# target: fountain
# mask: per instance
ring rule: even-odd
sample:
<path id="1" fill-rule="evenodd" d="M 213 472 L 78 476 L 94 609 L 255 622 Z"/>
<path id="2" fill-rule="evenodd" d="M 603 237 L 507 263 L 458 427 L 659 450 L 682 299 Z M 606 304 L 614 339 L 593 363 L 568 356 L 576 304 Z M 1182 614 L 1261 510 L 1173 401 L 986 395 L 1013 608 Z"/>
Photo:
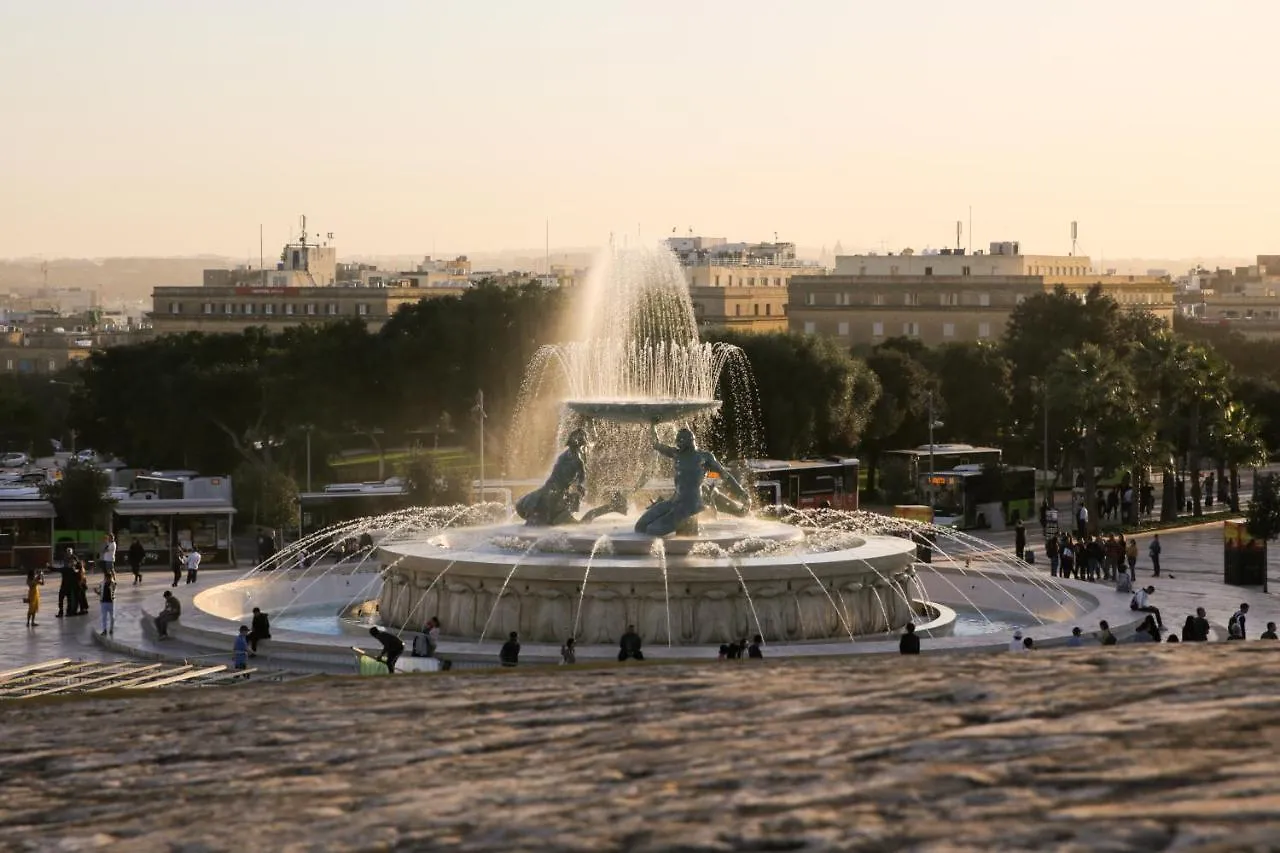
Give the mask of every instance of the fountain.
<path id="1" fill-rule="evenodd" d="M 255 603 L 267 603 L 287 631 L 289 610 L 370 617 L 398 632 L 418 630 L 434 615 L 455 657 L 492 658 L 494 640 L 516 630 L 523 641 L 555 648 L 570 636 L 577 640 L 579 660 L 612 650 L 630 624 L 653 646 L 708 648 L 760 634 L 766 643 L 803 653 L 856 651 L 914 621 L 926 637 L 1033 626 L 1079 615 L 1098 604 L 1080 585 L 1047 578 L 984 542 L 936 526 L 873 514 L 820 510 L 753 513 L 735 463 L 758 451 L 755 393 L 746 359 L 736 347 L 701 342 L 680 266 L 666 249 L 608 251 L 582 295 L 576 341 L 542 349 L 528 367 L 513 434 L 523 437 L 507 467 L 550 471 L 543 485 L 507 507 L 498 505 L 410 510 L 337 526 L 284 551 L 237 582 L 196 596 L 200 610 L 237 620 Z M 367 532 L 376 546 L 334 561 L 326 553 Z M 917 549 L 927 533 L 934 541 L 934 562 L 918 562 Z M 341 622 L 329 635 L 356 636 L 366 628 Z M 308 569 L 295 565 L 304 547 L 320 559 Z M 710 437 L 727 462 L 697 445 L 699 436 Z M 560 447 L 554 462 L 545 452 Z"/>

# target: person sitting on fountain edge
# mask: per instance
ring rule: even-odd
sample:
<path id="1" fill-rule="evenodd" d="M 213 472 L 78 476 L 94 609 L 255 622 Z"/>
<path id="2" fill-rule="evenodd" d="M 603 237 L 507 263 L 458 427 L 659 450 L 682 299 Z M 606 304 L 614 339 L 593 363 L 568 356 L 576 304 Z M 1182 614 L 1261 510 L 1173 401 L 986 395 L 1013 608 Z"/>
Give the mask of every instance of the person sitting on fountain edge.
<path id="1" fill-rule="evenodd" d="M 634 625 L 628 625 L 627 630 L 620 639 L 620 650 L 618 656 L 619 663 L 630 659 L 643 661 L 644 657 L 641 650 L 642 640 L 640 636 L 636 631 Z"/>
<path id="2" fill-rule="evenodd" d="M 576 523 L 578 519 L 574 517 L 584 493 L 586 472 L 584 451 L 587 441 L 586 432 L 579 427 L 568 435 L 565 450 L 561 452 L 543 486 L 529 493 L 515 503 L 515 512 L 531 526 L 553 526 Z M 609 512 L 625 513 L 626 508 L 625 497 L 618 493 L 609 503 L 588 511 L 581 520 L 583 524 Z"/>
<path id="3" fill-rule="evenodd" d="M 651 426 L 652 446 L 658 453 L 673 460 L 675 490 L 672 497 L 654 502 L 637 521 L 634 531 L 654 536 L 664 536 L 674 533 L 704 508 L 702 488 L 707 472 L 714 472 L 740 496 L 742 511 L 750 504 L 750 496 L 737 481 L 718 461 L 712 452 L 698 450 L 693 432 L 686 427 L 677 431 L 675 447 L 664 445 L 659 441 L 655 421 Z M 721 500 L 728 500 L 722 494 Z"/>

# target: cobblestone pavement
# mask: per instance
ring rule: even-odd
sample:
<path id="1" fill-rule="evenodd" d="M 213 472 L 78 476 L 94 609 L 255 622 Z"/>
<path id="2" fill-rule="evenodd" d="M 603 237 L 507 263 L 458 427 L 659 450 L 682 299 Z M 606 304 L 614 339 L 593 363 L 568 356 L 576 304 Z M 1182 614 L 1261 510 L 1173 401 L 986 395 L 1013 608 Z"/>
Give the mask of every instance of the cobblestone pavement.
<path id="1" fill-rule="evenodd" d="M 1202 851 L 1274 850 L 1280 835 L 1280 796 L 1275 789 L 1280 741 L 1280 643 L 1154 645 L 1025 654 L 923 656 L 519 670 L 478 677 L 459 674 L 336 679 L 138 696 L 0 705 L 0 846 L 7 850 L 220 851 L 224 850 L 723 851 L 733 850 Z"/>

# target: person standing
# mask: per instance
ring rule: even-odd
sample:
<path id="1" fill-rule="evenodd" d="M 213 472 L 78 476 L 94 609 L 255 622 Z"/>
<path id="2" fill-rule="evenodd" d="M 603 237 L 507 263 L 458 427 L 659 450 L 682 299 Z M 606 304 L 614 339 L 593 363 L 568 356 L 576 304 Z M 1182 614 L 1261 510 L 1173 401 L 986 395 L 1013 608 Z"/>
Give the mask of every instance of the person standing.
<path id="1" fill-rule="evenodd" d="M 1136 539 L 1131 538 L 1127 540 L 1125 547 L 1125 557 L 1128 567 L 1130 578 L 1136 577 L 1136 563 L 1138 556 L 1138 548 Z"/>
<path id="2" fill-rule="evenodd" d="M 576 655 L 575 642 L 574 638 L 569 637 L 562 646 L 560 651 L 561 657 L 561 665 L 572 665 L 576 663 Z"/>
<path id="3" fill-rule="evenodd" d="M 173 574 L 173 580 L 172 587 L 177 588 L 181 580 L 183 571 L 186 565 L 186 554 L 180 547 L 174 552 L 172 568 Z"/>
<path id="4" fill-rule="evenodd" d="M 243 670 L 247 668 L 248 647 L 249 643 L 248 638 L 250 631 L 248 626 L 240 625 L 233 647 L 233 668 L 237 670 Z"/>
<path id="5" fill-rule="evenodd" d="M 101 623 L 101 636 L 114 635 L 114 598 L 117 586 L 115 573 L 113 569 L 107 571 L 98 587 L 98 593 L 100 601 Z"/>
<path id="6" fill-rule="evenodd" d="M 26 627 L 37 627 L 35 619 L 40 607 L 40 588 L 44 583 L 43 573 L 32 566 L 28 571 L 26 583 L 27 591 L 26 601 L 27 605 Z"/>
<path id="7" fill-rule="evenodd" d="M 141 584 L 142 580 L 141 568 L 146 559 L 146 550 L 139 539 L 135 537 L 127 551 L 127 558 L 134 577 L 133 584 L 137 585 Z"/>
<path id="8" fill-rule="evenodd" d="M 1089 518 L 1089 511 L 1083 500 L 1077 512 L 1077 535 L 1079 539 L 1083 541 L 1087 535 Z"/>
<path id="9" fill-rule="evenodd" d="M 99 559 L 100 567 L 104 575 L 114 572 L 117 550 L 117 544 L 113 534 L 107 533 L 104 537 L 104 542 L 101 550 Z"/>
<path id="10" fill-rule="evenodd" d="M 509 638 L 500 649 L 499 658 L 501 666 L 506 667 L 514 667 L 518 665 L 518 661 L 520 649 L 520 645 L 517 632 L 513 631 L 509 634 Z"/>
<path id="11" fill-rule="evenodd" d="M 89 584 L 87 570 L 84 561 L 76 560 L 76 601 L 77 609 L 74 615 L 87 615 L 89 611 L 88 594 L 89 596 Z"/>
<path id="12" fill-rule="evenodd" d="M 271 638 L 269 618 L 267 614 L 261 611 L 259 607 L 253 607 L 252 612 L 251 629 L 247 638 L 251 654 L 256 655 L 259 641 Z"/>
<path id="13" fill-rule="evenodd" d="M 1239 608 L 1230 618 L 1227 626 L 1229 640 L 1243 640 L 1247 638 L 1246 627 L 1246 618 L 1249 611 L 1249 607 L 1248 603 L 1241 603 Z"/>
<path id="14" fill-rule="evenodd" d="M 376 627 L 370 627 L 370 634 L 382 644 L 384 650 L 375 658 L 386 663 L 389 674 L 394 674 L 395 663 L 404 651 L 404 643 L 397 636 L 387 631 L 381 631 Z"/>
<path id="15" fill-rule="evenodd" d="M 1059 572 L 1060 553 L 1058 536 L 1054 535 L 1045 538 L 1045 554 L 1050 566 L 1051 577 L 1057 577 Z"/>
<path id="16" fill-rule="evenodd" d="M 1016 523 L 1014 528 L 1015 536 L 1015 552 L 1017 559 L 1021 562 L 1025 562 L 1026 552 L 1026 529 L 1020 517 Z"/>
<path id="17" fill-rule="evenodd" d="M 58 571 L 60 579 L 57 618 L 74 615 L 77 608 L 76 600 L 76 565 L 72 550 L 69 546 L 64 549 L 61 559 L 54 563 L 54 568 Z"/>
<path id="18" fill-rule="evenodd" d="M 909 621 L 904 628 L 904 633 L 901 635 L 899 649 L 901 655 L 920 655 L 920 641 L 919 637 L 915 632 L 915 624 Z"/>
<path id="19" fill-rule="evenodd" d="M 758 634 L 753 636 L 752 643 L 748 646 L 747 655 L 749 659 L 763 659 L 764 656 L 762 651 L 763 641 L 762 635 Z"/>
<path id="20" fill-rule="evenodd" d="M 1148 549 L 1153 568 L 1153 576 L 1160 577 L 1160 557 L 1162 549 L 1158 534 L 1154 534 Z"/>
<path id="21" fill-rule="evenodd" d="M 190 585 L 196 583 L 198 571 L 202 555 L 194 544 L 186 558 L 186 583 Z"/>

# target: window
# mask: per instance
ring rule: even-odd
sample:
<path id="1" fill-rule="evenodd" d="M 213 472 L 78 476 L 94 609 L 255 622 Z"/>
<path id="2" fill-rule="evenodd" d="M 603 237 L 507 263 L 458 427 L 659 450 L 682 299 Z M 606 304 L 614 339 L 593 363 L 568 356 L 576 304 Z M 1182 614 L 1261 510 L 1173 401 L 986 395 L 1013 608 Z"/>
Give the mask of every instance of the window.
<path id="1" fill-rule="evenodd" d="M 48 368 L 49 372 L 56 372 L 56 364 L 55 360 L 51 359 L 48 362 Z"/>
<path id="2" fill-rule="evenodd" d="M 225 303 L 223 306 L 223 313 L 226 315 L 230 315 L 234 313 L 234 303 Z"/>
<path id="3" fill-rule="evenodd" d="M 843 321 L 838 323 L 838 336 L 848 336 L 849 332 L 849 323 Z"/>
<path id="4" fill-rule="evenodd" d="M 284 306 L 284 311 L 285 315 L 292 316 L 295 312 L 295 304 L 289 303 Z"/>
<path id="5" fill-rule="evenodd" d="M 721 275 L 717 274 L 714 277 L 714 286 L 720 287 L 720 276 Z"/>
<path id="6" fill-rule="evenodd" d="M 813 334 L 816 330 L 816 326 L 815 322 L 811 321 L 805 321 L 804 326 L 804 332 L 807 334 Z"/>
<path id="7" fill-rule="evenodd" d="M 273 304 L 263 304 L 263 313 L 267 315 L 274 315 L 276 306 Z"/>
<path id="8" fill-rule="evenodd" d="M 897 265 L 890 265 L 890 275 L 895 276 L 898 274 L 899 268 Z"/>
<path id="9" fill-rule="evenodd" d="M 924 272 L 925 276 L 933 276 L 933 266 L 926 266 Z"/>
<path id="10" fill-rule="evenodd" d="M 940 295 L 940 304 L 944 306 L 955 306 L 959 304 L 958 294 L 953 293 L 944 293 Z"/>
<path id="11" fill-rule="evenodd" d="M 862 264 L 859 268 L 858 276 L 866 276 L 866 266 Z"/>
<path id="12" fill-rule="evenodd" d="M 357 303 L 357 315 L 362 316 L 367 316 L 369 312 L 367 303 Z M 698 308 L 702 307 L 699 304 Z"/>
<path id="13" fill-rule="evenodd" d="M 915 322 L 905 322 L 903 325 L 903 336 L 914 337 L 919 336 L 919 325 Z"/>
<path id="14" fill-rule="evenodd" d="M 245 303 L 242 307 L 242 313 L 246 315 L 250 315 L 256 313 L 255 309 L 255 305 L 252 303 Z"/>
<path id="15" fill-rule="evenodd" d="M 181 313 L 181 303 L 175 302 L 171 302 L 169 305 L 169 313 L 175 315 Z"/>
<path id="16" fill-rule="evenodd" d="M 760 307 L 758 303 L 753 303 L 753 315 L 758 317 L 759 313 L 759 307 Z"/>
<path id="17" fill-rule="evenodd" d="M 753 286 L 753 288 L 756 284 L 756 278 L 752 276 L 749 280 L 749 286 Z"/>
<path id="18" fill-rule="evenodd" d="M 14 369 L 14 362 L 11 358 L 6 361 L 6 370 L 11 371 Z"/>
<path id="19" fill-rule="evenodd" d="M 872 333 L 874 337 L 884 337 L 884 327 L 882 322 L 874 322 L 872 325 Z"/>
<path id="20" fill-rule="evenodd" d="M 885 304 L 884 297 L 883 293 L 877 293 L 872 296 L 872 305 L 878 306 L 882 306 Z"/>
<path id="21" fill-rule="evenodd" d="M 735 307 L 735 316 L 741 316 L 741 304 L 736 304 Z"/>
<path id="22" fill-rule="evenodd" d="M 990 293 L 980 293 L 978 302 L 979 306 L 990 306 Z"/>
<path id="23" fill-rule="evenodd" d="M 771 316 L 771 307 L 772 307 L 771 303 L 766 303 L 765 308 L 765 316 Z"/>
<path id="24" fill-rule="evenodd" d="M 284 288 L 287 284 L 287 277 L 282 275 L 277 275 L 272 277 L 273 286 L 277 288 Z"/>
<path id="25" fill-rule="evenodd" d="M 782 281 L 781 277 L 775 277 L 774 280 L 774 286 L 782 286 Z"/>
<path id="26" fill-rule="evenodd" d="M 815 294 L 811 292 L 805 294 L 805 304 L 811 306 L 816 303 Z"/>
<path id="27" fill-rule="evenodd" d="M 305 306 L 305 314 L 309 316 L 314 316 L 316 313 L 316 303 L 307 303 Z"/>
<path id="28" fill-rule="evenodd" d="M 955 333 L 955 327 L 953 323 L 943 323 L 943 338 L 953 338 Z"/>
<path id="29" fill-rule="evenodd" d="M 985 322 L 979 324 L 978 329 L 978 338 L 986 338 L 990 337 L 990 324 Z"/>
<path id="30" fill-rule="evenodd" d="M 337 303 L 326 303 L 326 314 L 330 316 L 335 316 L 339 313 Z"/>
<path id="31" fill-rule="evenodd" d="M 971 267 L 966 265 L 962 267 L 962 275 L 967 276 L 971 275 Z"/>
<path id="32" fill-rule="evenodd" d="M 210 315 L 214 313 L 214 307 L 212 303 L 204 303 L 202 307 L 202 312 L 206 315 Z"/>
<path id="33" fill-rule="evenodd" d="M 918 298 L 916 293 L 904 293 L 903 298 L 903 304 L 907 306 L 916 306 L 918 303 Z"/>

